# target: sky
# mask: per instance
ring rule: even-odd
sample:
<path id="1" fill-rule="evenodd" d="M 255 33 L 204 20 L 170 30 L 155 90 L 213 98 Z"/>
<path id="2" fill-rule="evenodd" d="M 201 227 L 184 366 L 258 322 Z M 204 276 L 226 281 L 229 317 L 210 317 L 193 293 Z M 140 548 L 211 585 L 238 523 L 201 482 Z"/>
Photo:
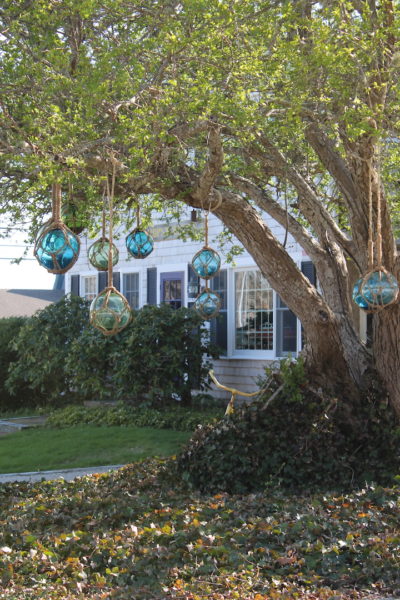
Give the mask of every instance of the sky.
<path id="1" fill-rule="evenodd" d="M 0 237 L 0 289 L 52 289 L 54 284 L 55 275 L 49 273 L 42 267 L 39 264 L 33 255 L 33 246 L 28 247 L 28 253 L 19 264 L 12 264 L 11 258 L 19 258 L 24 255 L 26 245 L 24 241 L 26 236 L 23 230 L 14 229 L 11 233 L 11 236 L 6 238 Z M 0 233 L 4 233 L 4 223 L 0 223 Z"/>

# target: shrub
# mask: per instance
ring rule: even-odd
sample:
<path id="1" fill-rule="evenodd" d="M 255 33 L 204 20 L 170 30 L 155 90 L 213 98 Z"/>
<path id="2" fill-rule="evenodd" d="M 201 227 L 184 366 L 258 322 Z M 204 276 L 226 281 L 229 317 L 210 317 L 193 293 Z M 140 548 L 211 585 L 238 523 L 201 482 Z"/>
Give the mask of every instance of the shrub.
<path id="1" fill-rule="evenodd" d="M 50 306 L 38 313 L 24 324 L 13 344 L 14 360 L 11 365 L 7 383 L 8 391 L 15 394 L 20 387 L 29 388 L 38 397 L 51 404 L 62 404 L 66 401 L 113 398 L 141 402 L 145 399 L 151 404 L 160 405 L 179 399 L 183 403 L 190 403 L 192 389 L 204 389 L 210 364 L 204 356 L 212 350 L 206 346 L 205 330 L 201 326 L 201 320 L 194 310 L 183 308 L 174 311 L 169 305 L 147 306 L 136 312 L 132 323 L 116 336 L 106 337 L 89 324 L 88 303 L 78 297 L 66 297 L 58 303 Z"/>
<path id="2" fill-rule="evenodd" d="M 110 338 L 106 338 L 94 330 L 85 328 L 79 337 L 73 342 L 66 366 L 69 376 L 81 398 L 104 398 L 123 399 L 137 403 L 146 400 L 152 405 L 162 405 L 178 399 L 187 404 L 191 402 L 191 390 L 196 389 L 204 389 L 210 364 L 205 357 L 205 353 L 213 351 L 206 344 L 205 330 L 201 326 L 201 318 L 191 309 L 182 308 L 175 310 L 165 304 L 160 306 L 145 306 L 135 313 L 133 321 L 119 334 Z"/>
<path id="3" fill-rule="evenodd" d="M 71 346 L 73 341 L 87 325 L 88 315 L 88 303 L 81 298 L 74 296 L 64 298 L 57 303 L 49 306 L 29 318 L 21 328 L 12 345 L 16 358 L 10 365 L 9 375 L 6 384 L 10 394 L 16 394 L 21 386 L 29 388 L 39 398 L 46 402 L 61 402 L 65 393 L 71 389 L 71 383 L 65 368 L 68 357 L 72 351 Z"/>
<path id="4" fill-rule="evenodd" d="M 12 347 L 13 342 L 18 335 L 19 331 L 26 323 L 27 319 L 23 317 L 0 318 L 0 410 L 13 409 L 18 409 L 24 406 L 31 406 L 36 404 L 35 396 L 30 391 L 23 383 L 15 388 L 15 395 L 11 395 L 5 384 L 8 374 L 10 363 L 16 360 L 17 356 L 16 352 Z"/>
<path id="5" fill-rule="evenodd" d="M 215 422 L 223 415 L 221 410 L 200 411 L 177 406 L 171 407 L 167 410 L 159 410 L 148 407 L 135 407 L 119 404 L 115 406 L 89 407 L 72 405 L 55 411 L 48 418 L 46 426 L 53 428 L 64 428 L 84 424 L 103 426 L 113 426 L 117 425 L 124 426 L 150 427 L 162 429 L 173 429 L 179 431 L 193 431 L 200 424 L 206 424 Z"/>
<path id="6" fill-rule="evenodd" d="M 335 487 L 343 488 L 371 481 L 387 483 L 400 468 L 400 431 L 394 424 L 395 418 L 387 403 L 372 391 L 365 395 L 360 403 L 351 410 L 347 402 L 324 398 L 303 387 L 302 391 L 290 389 L 290 385 L 286 385 L 281 394 L 265 409 L 265 403 L 267 396 L 249 405 L 243 405 L 233 415 L 224 418 L 216 424 L 198 428 L 184 451 L 178 459 L 178 469 L 182 476 L 195 487 L 208 492 L 224 491 L 239 493 L 259 490 L 269 484 L 295 490 L 306 490 Z"/>

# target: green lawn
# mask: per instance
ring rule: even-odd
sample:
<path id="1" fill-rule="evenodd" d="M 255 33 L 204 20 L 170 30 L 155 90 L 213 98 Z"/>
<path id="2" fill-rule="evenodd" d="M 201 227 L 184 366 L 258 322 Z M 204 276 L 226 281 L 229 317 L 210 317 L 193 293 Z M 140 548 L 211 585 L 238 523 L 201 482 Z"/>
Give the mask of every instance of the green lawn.
<path id="1" fill-rule="evenodd" d="M 0 437 L 0 473 L 9 473 L 42 470 L 46 470 L 115 464 L 124 464 L 148 457 L 155 456 L 167 456 L 176 453 L 183 443 L 187 441 L 191 434 L 187 432 L 178 432 L 170 430 L 161 430 L 148 428 L 80 426 L 61 430 L 41 429 L 31 429 Z"/>

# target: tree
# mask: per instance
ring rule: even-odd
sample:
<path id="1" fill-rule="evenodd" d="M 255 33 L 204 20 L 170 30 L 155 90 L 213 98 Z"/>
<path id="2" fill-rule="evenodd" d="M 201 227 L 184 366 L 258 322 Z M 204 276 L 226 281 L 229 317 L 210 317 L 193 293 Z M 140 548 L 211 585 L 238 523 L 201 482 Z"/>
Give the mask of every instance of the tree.
<path id="1" fill-rule="evenodd" d="M 27 211 L 37 219 L 49 208 L 49 184 L 56 178 L 71 189 L 83 210 L 97 210 L 102 180 L 115 164 L 119 206 L 129 206 L 138 194 L 147 199 L 147 209 L 188 205 L 199 208 L 221 194 L 222 203 L 213 211 L 241 242 L 284 301 L 301 320 L 308 343 L 307 364 L 314 378 L 329 387 L 343 386 L 350 395 L 369 382 L 368 375 L 378 378 L 400 416 L 400 359 L 399 354 L 400 314 L 399 303 L 373 315 L 373 338 L 370 349 L 361 341 L 356 324 L 358 315 L 349 297 L 353 283 L 368 268 L 369 194 L 376 215 L 378 195 L 381 199 L 384 266 L 398 277 L 399 267 L 395 240 L 399 113 L 399 7 L 390 0 L 333 0 L 329 2 L 270 0 L 218 0 L 150 0 L 145 3 L 132 0 L 18 0 L 0 9 L 2 55 L 1 132 L 2 210 L 12 211 L 16 220 Z M 298 241 L 316 266 L 320 291 L 305 278 L 263 220 L 261 210 L 269 214 Z"/>

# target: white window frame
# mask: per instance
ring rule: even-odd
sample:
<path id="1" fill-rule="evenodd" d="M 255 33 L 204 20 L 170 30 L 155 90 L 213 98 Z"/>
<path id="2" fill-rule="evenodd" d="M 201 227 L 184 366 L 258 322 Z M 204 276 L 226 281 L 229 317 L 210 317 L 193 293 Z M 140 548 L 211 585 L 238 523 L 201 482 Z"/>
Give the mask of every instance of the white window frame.
<path id="1" fill-rule="evenodd" d="M 255 265 L 239 267 L 233 269 L 229 269 L 228 274 L 228 357 L 236 359 L 247 359 L 252 360 L 256 359 L 271 360 L 275 360 L 276 344 L 276 293 L 272 288 L 273 307 L 272 305 L 273 317 L 273 348 L 270 350 L 235 349 L 236 329 L 236 300 L 235 277 L 237 272 L 254 271 L 259 271 L 259 268 Z"/>
<path id="2" fill-rule="evenodd" d="M 252 265 L 247 264 L 233 269 L 228 269 L 227 289 L 228 319 L 227 325 L 228 329 L 227 333 L 228 339 L 228 343 L 227 358 L 235 359 L 254 360 L 282 360 L 286 356 L 277 356 L 277 294 L 272 287 L 273 297 L 273 346 L 272 350 L 247 350 L 241 349 L 239 350 L 235 348 L 236 330 L 236 303 L 235 274 L 238 272 L 260 270 L 256 264 Z M 301 322 L 297 318 L 297 342 L 296 357 L 302 349 L 301 338 Z M 301 262 L 305 258 L 299 257 L 292 257 L 300 269 L 301 267 Z"/>

